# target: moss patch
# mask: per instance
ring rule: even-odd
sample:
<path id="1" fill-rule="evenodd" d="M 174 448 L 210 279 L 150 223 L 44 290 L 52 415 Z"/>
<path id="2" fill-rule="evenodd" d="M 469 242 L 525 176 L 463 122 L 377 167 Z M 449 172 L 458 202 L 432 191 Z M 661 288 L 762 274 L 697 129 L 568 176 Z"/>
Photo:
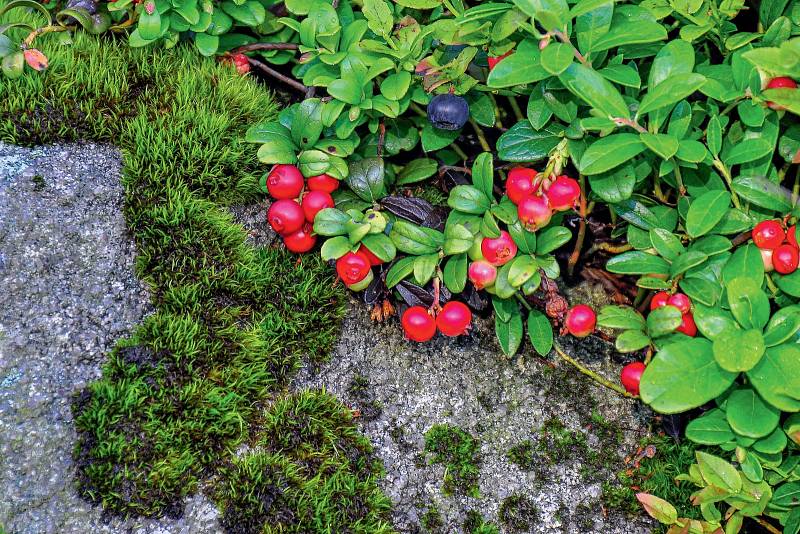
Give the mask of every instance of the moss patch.
<path id="1" fill-rule="evenodd" d="M 526 496 L 518 494 L 514 494 L 507 497 L 502 501 L 498 514 L 499 521 L 511 532 L 527 532 L 532 530 L 539 521 L 539 512 L 534 502 Z"/>
<path id="2" fill-rule="evenodd" d="M 463 525 L 463 530 L 464 534 L 499 534 L 499 530 L 497 526 L 487 521 L 477 511 L 471 510 L 466 513 L 466 518 Z"/>
<path id="3" fill-rule="evenodd" d="M 445 424 L 436 424 L 425 433 L 425 452 L 433 455 L 429 462 L 444 464 L 445 470 L 443 491 L 446 496 L 455 493 L 465 494 L 474 497 L 479 497 L 478 479 L 479 475 L 479 445 L 477 440 L 459 427 Z"/>
<path id="4" fill-rule="evenodd" d="M 247 127 L 277 114 L 272 96 L 250 80 L 181 46 L 169 51 L 130 49 L 126 43 L 78 32 L 69 48 L 43 37 L 41 46 L 50 59 L 49 70 L 0 83 L 0 140 L 25 146 L 78 139 L 108 142 L 121 148 L 124 160 L 125 218 L 137 244 L 137 274 L 148 283 L 156 309 L 129 339 L 120 341 L 103 368 L 103 376 L 74 399 L 73 410 L 78 436 L 75 452 L 80 493 L 115 514 L 153 516 L 180 513 L 181 499 L 216 472 L 223 489 L 211 491 L 224 511 L 226 529 L 231 532 L 388 532 L 388 501 L 374 484 L 381 470 L 370 454 L 369 443 L 356 431 L 348 408 L 321 392 L 281 393 L 304 356 L 319 361 L 328 357 L 344 314 L 344 292 L 316 254 L 299 258 L 277 249 L 256 250 L 245 243 L 245 231 L 234 223 L 224 206 L 258 198 L 257 177 L 263 170 L 252 146 L 242 142 Z M 233 454 L 247 442 L 254 447 L 240 459 Z"/>

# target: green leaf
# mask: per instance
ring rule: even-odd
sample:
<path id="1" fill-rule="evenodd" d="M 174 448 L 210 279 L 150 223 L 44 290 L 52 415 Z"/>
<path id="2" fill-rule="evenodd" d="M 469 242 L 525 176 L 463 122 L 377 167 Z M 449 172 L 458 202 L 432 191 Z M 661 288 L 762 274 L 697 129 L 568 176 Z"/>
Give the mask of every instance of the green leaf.
<path id="1" fill-rule="evenodd" d="M 321 118 L 322 104 L 320 99 L 315 98 L 313 99 L 307 99 L 298 105 L 294 114 L 290 130 L 292 138 L 296 146 L 306 149 L 311 147 L 316 144 L 320 137 L 323 129 Z"/>
<path id="2" fill-rule="evenodd" d="M 579 63 L 573 63 L 558 77 L 565 87 L 592 107 L 602 112 L 610 118 L 630 118 L 630 111 L 620 93 L 612 84 L 596 71 Z"/>
<path id="3" fill-rule="evenodd" d="M 666 134 L 660 134 L 640 133 L 640 139 L 649 149 L 658 155 L 663 159 L 669 159 L 677 153 L 679 146 L 679 141 L 676 137 Z"/>
<path id="4" fill-rule="evenodd" d="M 385 0 L 364 0 L 363 5 L 362 12 L 366 19 L 370 30 L 377 34 L 385 37 L 390 35 L 394 24 L 391 7 Z"/>
<path id="5" fill-rule="evenodd" d="M 696 91 L 704 84 L 706 79 L 703 75 L 695 73 L 680 73 L 672 76 L 649 90 L 642 100 L 638 112 L 639 116 L 652 111 L 665 107 L 670 106 L 684 99 Z"/>
<path id="6" fill-rule="evenodd" d="M 471 231 L 461 224 L 448 224 L 445 230 L 445 240 L 443 246 L 443 251 L 445 255 L 453 255 L 467 252 L 471 247 L 474 241 L 474 237 Z"/>
<path id="7" fill-rule="evenodd" d="M 756 176 L 738 176 L 733 181 L 733 189 L 738 195 L 751 203 L 761 207 L 776 211 L 782 214 L 792 209 L 791 193 L 792 192 L 765 178 Z"/>
<path id="8" fill-rule="evenodd" d="M 511 262 L 508 271 L 507 278 L 510 285 L 516 288 L 520 287 L 538 272 L 538 265 L 533 257 L 525 255 L 516 258 Z"/>
<path id="9" fill-rule="evenodd" d="M 800 482 L 787 482 L 777 487 L 774 492 L 770 503 L 777 506 L 790 507 L 795 507 L 800 506 Z"/>
<path id="10" fill-rule="evenodd" d="M 718 283 L 712 282 L 703 278 L 689 277 L 680 279 L 679 285 L 683 292 L 694 301 L 701 303 L 707 306 L 712 306 L 716 304 L 721 295 L 721 288 Z"/>
<path id="11" fill-rule="evenodd" d="M 346 179 L 348 185 L 359 197 L 368 202 L 374 203 L 387 195 L 387 187 L 385 182 L 384 163 L 382 158 L 366 158 L 358 161 L 354 161 L 349 164 L 349 173 Z"/>
<path id="12" fill-rule="evenodd" d="M 553 342 L 553 329 L 549 320 L 544 314 L 537 310 L 531 310 L 528 315 L 527 324 L 528 336 L 536 352 L 542 356 L 547 356 L 552 348 Z"/>
<path id="13" fill-rule="evenodd" d="M 735 251 L 723 269 L 722 274 L 723 281 L 728 282 L 736 278 L 742 277 L 760 281 L 764 276 L 764 270 L 763 261 L 759 249 L 753 244 L 749 244 L 740 247 Z"/>
<path id="14" fill-rule="evenodd" d="M 730 328 L 721 333 L 713 342 L 713 350 L 716 361 L 723 369 L 733 372 L 747 371 L 753 368 L 761 359 L 765 351 L 764 338 L 759 330 L 742 330 Z"/>
<path id="15" fill-rule="evenodd" d="M 572 236 L 572 232 L 568 228 L 561 226 L 554 226 L 539 232 L 537 240 L 536 254 L 541 255 L 547 254 L 557 249 L 571 240 Z"/>
<path id="16" fill-rule="evenodd" d="M 608 136 L 600 139 L 588 147 L 581 158 L 579 166 L 581 173 L 588 175 L 597 174 L 610 170 L 631 159 L 647 148 L 637 135 L 629 133 L 622 133 Z"/>
<path id="17" fill-rule="evenodd" d="M 786 448 L 787 442 L 787 437 L 781 428 L 776 428 L 770 435 L 756 442 L 753 446 L 753 450 L 766 454 L 777 454 L 781 452 Z"/>
<path id="18" fill-rule="evenodd" d="M 314 220 L 314 233 L 325 236 L 333 236 L 348 234 L 347 225 L 351 220 L 349 215 L 335 208 L 325 208 L 317 213 Z"/>
<path id="19" fill-rule="evenodd" d="M 703 478 L 708 484 L 734 494 L 742 490 L 742 481 L 736 469 L 728 462 L 720 458 L 701 451 L 696 451 L 696 457 L 700 472 Z"/>
<path id="20" fill-rule="evenodd" d="M 520 43 L 516 52 L 507 57 L 493 68 L 487 79 L 487 85 L 492 88 L 504 88 L 532 83 L 550 77 L 550 73 L 542 67 L 540 59 L 541 55 L 537 41 L 533 39 L 526 39 Z"/>
<path id="21" fill-rule="evenodd" d="M 623 274 L 668 274 L 670 267 L 668 263 L 658 256 L 641 251 L 630 251 L 613 257 L 609 259 L 606 265 L 606 269 L 612 273 Z"/>
<path id="22" fill-rule="evenodd" d="M 473 185 L 484 194 L 487 199 L 494 199 L 494 175 L 493 156 L 490 152 L 485 152 L 478 155 L 473 164 L 472 169 L 472 177 Z"/>
<path id="23" fill-rule="evenodd" d="M 438 254 L 427 254 L 425 255 L 419 256 L 415 259 L 413 268 L 414 278 L 417 284 L 423 286 L 431 279 L 439 262 L 439 258 Z"/>
<path id="24" fill-rule="evenodd" d="M 219 44 L 219 37 L 207 34 L 208 33 L 197 33 L 195 36 L 195 44 L 201 55 L 208 57 L 212 56 L 217 52 Z"/>
<path id="25" fill-rule="evenodd" d="M 502 134 L 497 142 L 498 158 L 505 161 L 514 162 L 534 162 L 547 158 L 550 152 L 557 146 L 561 139 L 559 135 L 563 132 L 563 127 L 557 124 L 551 124 L 540 130 L 535 130 L 527 119 L 518 122 L 507 131 Z M 499 64 L 504 64 L 505 60 Z"/>
<path id="26" fill-rule="evenodd" d="M 517 245 L 520 252 L 526 254 L 532 254 L 535 252 L 537 243 L 537 238 L 535 233 L 525 230 L 518 221 L 508 226 L 509 234 Z"/>
<path id="27" fill-rule="evenodd" d="M 387 288 L 392 288 L 412 273 L 414 269 L 414 264 L 417 256 L 410 256 L 402 258 L 393 264 L 387 273 L 386 278 L 386 284 Z"/>
<path id="28" fill-rule="evenodd" d="M 778 426 L 780 412 L 771 406 L 767 405 L 756 392 L 748 388 L 741 388 L 731 393 L 727 400 L 726 407 L 727 420 L 732 429 L 738 434 L 753 438 L 760 438 L 768 435 Z"/>
<path id="29" fill-rule="evenodd" d="M 430 152 L 442 149 L 450 145 L 460 134 L 460 130 L 444 130 L 435 128 L 427 121 L 421 130 L 421 141 L 422 147 L 425 152 Z"/>
<path id="30" fill-rule="evenodd" d="M 241 4 L 228 0 L 221 3 L 222 10 L 236 21 L 246 26 L 254 27 L 264 23 L 266 16 L 266 11 L 263 5 L 259 2 L 255 0 L 249 0 Z"/>
<path id="31" fill-rule="evenodd" d="M 524 332 L 522 318 L 518 308 L 512 310 L 510 317 L 507 321 L 499 320 L 495 320 L 495 330 L 501 348 L 505 355 L 510 356 L 516 353 L 522 341 Z"/>
<path id="32" fill-rule="evenodd" d="M 348 238 L 344 236 L 337 236 L 326 240 L 321 249 L 321 258 L 326 261 L 335 260 L 343 256 L 352 249 Z"/>
<path id="33" fill-rule="evenodd" d="M 650 345 L 651 340 L 645 333 L 640 330 L 626 330 L 617 337 L 615 344 L 617 350 L 622 353 L 634 352 Z"/>
<path id="34" fill-rule="evenodd" d="M 598 39 L 593 46 L 593 51 L 598 52 L 620 46 L 638 44 L 648 43 L 667 39 L 667 31 L 662 25 L 655 22 L 640 20 L 632 20 L 628 22 L 617 21 L 616 18 L 611 30 Z"/>
<path id="35" fill-rule="evenodd" d="M 651 311 L 646 320 L 648 333 L 652 337 L 662 336 L 673 332 L 681 325 L 682 319 L 682 315 L 679 309 L 673 306 L 663 306 Z"/>
<path id="36" fill-rule="evenodd" d="M 588 177 L 592 192 L 598 196 L 604 201 L 612 204 L 621 202 L 630 198 L 636 183 L 636 175 L 634 166 L 629 164 L 618 167 L 607 172 L 592 175 Z"/>
<path id="37" fill-rule="evenodd" d="M 336 79 L 328 84 L 327 90 L 330 96 L 348 104 L 355 105 L 359 105 L 362 101 L 364 97 L 362 85 L 356 79 Z"/>
<path id="38" fill-rule="evenodd" d="M 621 217 L 630 223 L 641 229 L 648 230 L 660 227 L 670 230 L 674 228 L 674 224 L 666 226 L 658 216 L 640 201 L 631 198 L 614 204 L 613 207 L 614 211 Z"/>
<path id="39" fill-rule="evenodd" d="M 719 366 L 714 359 L 711 342 L 701 338 L 692 338 L 671 343 L 661 348 L 644 371 L 640 385 L 641 399 L 655 410 L 662 413 L 678 413 L 700 406 L 715 398 L 727 389 L 738 374 L 726 371 Z"/>
<path id="40" fill-rule="evenodd" d="M 438 164 L 436 160 L 428 158 L 418 158 L 408 163 L 397 177 L 395 183 L 397 185 L 404 185 L 421 181 L 433 176 L 438 170 Z"/>
<path id="41" fill-rule="evenodd" d="M 778 345 L 795 337 L 800 327 L 800 306 L 795 305 L 783 308 L 777 311 L 771 318 L 764 334 L 764 342 L 767 347 Z"/>
<path id="42" fill-rule="evenodd" d="M 652 245 L 661 256 L 669 261 L 673 261 L 686 251 L 679 238 L 669 231 L 662 228 L 655 228 L 650 230 L 649 234 Z"/>
<path id="43" fill-rule="evenodd" d="M 654 59 L 650 71 L 648 79 L 648 87 L 655 87 L 676 74 L 687 74 L 692 72 L 695 64 L 694 49 L 692 45 L 684 40 L 680 39 L 675 39 L 667 43 L 659 50 Z"/>
<path id="44" fill-rule="evenodd" d="M 708 258 L 707 254 L 694 250 L 688 251 L 678 257 L 673 263 L 670 269 L 670 277 L 674 278 L 683 273 L 705 262 Z"/>
<path id="45" fill-rule="evenodd" d="M 404 71 L 388 75 L 380 84 L 380 90 L 383 95 L 391 100 L 399 100 L 404 96 L 405 96 L 409 88 L 411 80 L 411 73 Z"/>
<path id="46" fill-rule="evenodd" d="M 734 440 L 734 435 L 727 421 L 725 412 L 719 409 L 714 409 L 707 412 L 700 417 L 691 421 L 687 426 L 685 430 L 686 437 L 696 443 L 704 445 L 719 445 Z"/>
<path id="47" fill-rule="evenodd" d="M 154 40 L 162 36 L 161 17 L 158 10 L 154 9 L 151 14 L 146 11 L 148 10 L 142 10 L 139 16 L 136 28 L 142 39 L 147 40 Z"/>
<path id="48" fill-rule="evenodd" d="M 652 517 L 661 523 L 667 525 L 671 525 L 677 522 L 678 518 L 678 513 L 674 506 L 667 501 L 656 496 L 644 493 L 637 493 L 636 497 L 643 506 L 646 512 Z"/>
<path id="49" fill-rule="evenodd" d="M 800 401 L 797 397 L 800 390 L 800 346 L 788 344 L 767 348 L 765 354 L 756 366 L 747 372 L 747 376 L 752 386 L 757 390 L 761 397 L 773 406 L 781 410 L 795 412 L 800 410 Z"/>
<path id="50" fill-rule="evenodd" d="M 723 160 L 727 166 L 731 166 L 754 161 L 771 153 L 775 147 L 763 138 L 750 138 L 745 139 L 734 145 L 727 152 L 723 154 Z"/>
<path id="51" fill-rule="evenodd" d="M 713 340 L 729 329 L 733 329 L 737 328 L 737 324 L 730 313 L 719 308 L 696 303 L 695 302 L 693 311 L 695 321 L 699 331 L 706 337 Z"/>
<path id="52" fill-rule="evenodd" d="M 444 242 L 444 236 L 437 232 L 442 239 L 435 238 L 431 233 L 430 229 L 426 229 L 404 220 L 398 218 L 393 225 L 389 236 L 395 245 L 397 249 L 404 253 L 416 255 L 424 255 L 437 253 L 440 247 Z"/>
<path id="53" fill-rule="evenodd" d="M 383 233 L 377 234 L 367 234 L 361 241 L 365 247 L 381 260 L 385 262 L 393 261 L 396 256 L 397 251 L 395 245 L 387 235 Z"/>
<path id="54" fill-rule="evenodd" d="M 608 328 L 621 329 L 643 329 L 645 325 L 645 321 L 641 314 L 633 308 L 629 306 L 609 305 L 605 305 L 600 311 L 597 317 L 597 325 Z"/>
<path id="55" fill-rule="evenodd" d="M 761 330 L 768 322 L 770 315 L 769 299 L 760 286 L 760 280 L 758 283 L 751 278 L 739 277 L 726 282 L 726 288 L 729 306 L 736 320 L 745 328 L 754 328 Z"/>
<path id="56" fill-rule="evenodd" d="M 546 71 L 555 76 L 559 75 L 567 69 L 571 64 L 574 56 L 572 47 L 566 44 L 556 42 L 548 45 L 541 53 L 541 65 Z"/>
<path id="57" fill-rule="evenodd" d="M 443 280 L 446 286 L 452 293 L 457 294 L 462 292 L 466 285 L 468 266 L 468 259 L 466 254 L 459 254 L 449 258 L 443 270 Z"/>
<path id="58" fill-rule="evenodd" d="M 490 205 L 490 200 L 478 189 L 469 185 L 459 185 L 452 189 L 448 198 L 448 205 L 454 209 L 468 214 L 481 215 L 489 209 Z"/>
<path id="59" fill-rule="evenodd" d="M 691 202 L 686 218 L 686 229 L 688 234 L 692 237 L 697 238 L 711 231 L 725 215 L 730 207 L 731 195 L 727 191 L 717 190 L 712 190 L 703 194 Z"/>

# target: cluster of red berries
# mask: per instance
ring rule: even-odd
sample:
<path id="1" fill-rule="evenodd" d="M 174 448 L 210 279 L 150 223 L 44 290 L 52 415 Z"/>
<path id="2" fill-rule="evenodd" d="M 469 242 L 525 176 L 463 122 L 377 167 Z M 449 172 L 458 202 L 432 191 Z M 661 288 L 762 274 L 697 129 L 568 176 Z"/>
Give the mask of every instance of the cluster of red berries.
<path id="1" fill-rule="evenodd" d="M 456 337 L 466 333 L 469 329 L 472 319 L 472 313 L 466 305 L 457 301 L 450 301 L 445 304 L 435 316 L 427 309 L 421 306 L 412 306 L 403 313 L 401 323 L 406 338 L 416 342 L 426 342 L 433 338 L 437 330 L 444 335 L 450 337 Z"/>
<path id="2" fill-rule="evenodd" d="M 752 232 L 752 238 L 754 243 L 760 250 L 764 267 L 767 272 L 775 271 L 781 274 L 791 274 L 797 269 L 800 256 L 796 235 L 796 225 L 790 226 L 786 231 L 779 221 L 773 220 L 766 220 L 757 224 Z"/>
<path id="3" fill-rule="evenodd" d="M 506 193 L 509 198 L 517 207 L 519 220 L 526 229 L 533 231 L 545 226 L 549 223 L 554 211 L 565 211 L 575 207 L 580 197 L 581 191 L 579 183 L 575 180 L 567 176 L 559 176 L 553 180 L 541 176 L 533 169 L 518 167 L 510 170 L 506 183 Z"/>
<path id="4" fill-rule="evenodd" d="M 285 245 L 291 252 L 302 253 L 309 251 L 316 244 L 316 237 L 313 233 L 313 222 L 318 212 L 326 208 L 332 208 L 335 204 L 330 194 L 339 187 L 339 181 L 325 174 L 309 178 L 306 184 L 302 174 L 295 165 L 279 164 L 272 169 L 267 178 L 266 184 L 269 194 L 275 199 L 267 213 L 267 220 L 274 231 L 282 236 Z"/>
<path id="5" fill-rule="evenodd" d="M 687 295 L 678 292 L 671 295 L 664 291 L 660 291 L 653 296 L 650 303 L 650 307 L 651 311 L 665 306 L 672 306 L 678 309 L 682 315 L 682 320 L 680 325 L 675 331 L 691 337 L 697 336 L 697 329 L 691 309 L 691 300 Z M 639 395 L 639 387 L 642 375 L 646 367 L 644 363 L 638 361 L 625 365 L 621 372 L 620 379 L 622 384 L 626 391 L 634 395 Z"/>

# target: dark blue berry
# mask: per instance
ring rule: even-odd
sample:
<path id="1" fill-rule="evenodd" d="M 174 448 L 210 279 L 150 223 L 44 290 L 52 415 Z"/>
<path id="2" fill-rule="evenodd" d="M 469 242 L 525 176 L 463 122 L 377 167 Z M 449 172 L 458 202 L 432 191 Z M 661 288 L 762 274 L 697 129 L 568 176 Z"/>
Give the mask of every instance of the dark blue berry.
<path id="1" fill-rule="evenodd" d="M 427 111 L 428 119 L 434 127 L 445 130 L 457 130 L 463 127 L 469 118 L 469 108 L 468 104 L 464 98 L 451 94 L 443 94 L 433 97 L 427 107 Z"/>

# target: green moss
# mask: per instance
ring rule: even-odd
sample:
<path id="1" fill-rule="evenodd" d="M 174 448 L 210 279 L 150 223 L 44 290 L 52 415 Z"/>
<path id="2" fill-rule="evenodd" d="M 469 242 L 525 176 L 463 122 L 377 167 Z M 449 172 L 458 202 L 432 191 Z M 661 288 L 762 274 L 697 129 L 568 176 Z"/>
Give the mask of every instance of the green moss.
<path id="1" fill-rule="evenodd" d="M 497 526 L 487 521 L 477 511 L 471 510 L 467 512 L 463 527 L 464 534 L 499 534 L 499 530 Z"/>
<path id="2" fill-rule="evenodd" d="M 305 391 L 280 397 L 265 413 L 262 437 L 249 452 L 235 458 L 220 470 L 217 498 L 223 510 L 223 526 L 227 532 L 294 533 L 331 533 L 346 532 L 376 534 L 393 532 L 389 523 L 390 501 L 376 486 L 376 479 L 381 473 L 380 465 L 372 459 L 370 443 L 355 429 L 351 412 L 335 399 L 322 391 Z"/>
<path id="3" fill-rule="evenodd" d="M 525 440 L 512 447 L 507 451 L 506 455 L 510 462 L 516 465 L 521 469 L 527 471 L 532 471 L 536 464 L 535 449 L 533 442 L 530 440 Z"/>
<path id="4" fill-rule="evenodd" d="M 512 494 L 504 499 L 501 503 L 498 513 L 498 517 L 501 523 L 511 532 L 527 532 L 532 530 L 538 522 L 538 516 L 539 512 L 534 502 L 526 496 L 519 494 Z"/>
<path id="5" fill-rule="evenodd" d="M 699 508 L 685 505 L 691 502 L 690 496 L 695 488 L 687 482 L 676 482 L 675 477 L 688 471 L 689 466 L 696 461 L 695 454 L 696 446 L 687 440 L 677 443 L 669 436 L 654 436 L 643 439 L 639 447 L 643 452 L 649 447 L 653 447 L 654 455 L 651 459 L 642 454 L 638 459 L 638 467 L 634 458 L 631 467 L 617 472 L 616 480 L 603 483 L 603 501 L 606 507 L 616 509 L 631 515 L 641 514 L 641 506 L 635 498 L 635 493 L 642 492 L 653 494 L 670 502 L 678 508 L 679 517 L 700 518 Z"/>
<path id="6" fill-rule="evenodd" d="M 478 480 L 479 472 L 478 465 L 480 461 L 478 441 L 465 431 L 456 426 L 444 424 L 436 424 L 425 433 L 425 452 L 432 454 L 431 463 L 439 463 L 445 465 L 444 488 L 444 493 L 448 495 L 456 493 L 469 495 L 475 497 L 479 496 Z"/>
<path id="7" fill-rule="evenodd" d="M 277 109 L 271 96 L 249 79 L 181 45 L 172 50 L 132 49 L 108 36 L 96 38 L 77 31 L 72 47 L 64 47 L 43 35 L 41 45 L 51 62 L 47 71 L 0 82 L 0 140 L 25 145 L 85 139 L 118 145 L 124 161 L 125 217 L 137 247 L 136 273 L 149 285 L 155 310 L 128 339 L 120 341 L 104 366 L 102 377 L 76 396 L 73 407 L 78 437 L 75 452 L 79 492 L 112 513 L 156 515 L 178 513 L 181 501 L 218 469 L 226 488 L 214 494 L 227 516 L 252 521 L 254 531 L 243 525 L 239 531 L 251 533 L 289 513 L 286 532 L 344 532 L 387 532 L 388 501 L 374 484 L 381 471 L 369 453 L 369 443 L 356 432 L 347 409 L 326 394 L 302 393 L 273 400 L 305 357 L 318 361 L 328 358 L 344 313 L 344 293 L 317 254 L 299 258 L 279 249 L 254 249 L 245 242 L 246 235 L 224 208 L 227 204 L 258 199 L 257 177 L 264 171 L 253 146 L 242 142 L 249 125 L 275 116 Z M 235 459 L 232 453 L 246 443 L 257 443 L 257 451 Z M 279 486 L 275 507 L 266 504 Z M 33 16 L 15 9 L 15 18 Z"/>
<path id="8" fill-rule="evenodd" d="M 444 523 L 439 510 L 436 504 L 432 503 L 421 516 L 421 525 L 426 533 L 431 534 L 437 534 L 441 532 L 444 527 Z"/>

